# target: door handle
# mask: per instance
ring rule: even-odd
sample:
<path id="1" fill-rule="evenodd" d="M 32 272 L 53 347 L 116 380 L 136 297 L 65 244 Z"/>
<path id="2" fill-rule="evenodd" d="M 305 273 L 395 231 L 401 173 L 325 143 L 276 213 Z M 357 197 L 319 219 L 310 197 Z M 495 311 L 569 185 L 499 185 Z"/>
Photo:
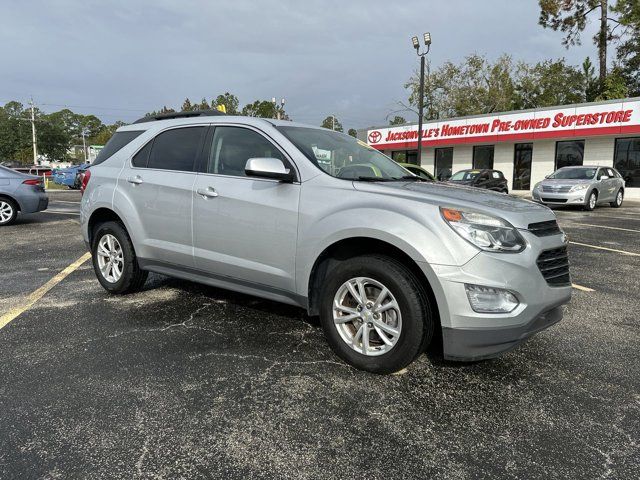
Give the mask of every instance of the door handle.
<path id="1" fill-rule="evenodd" d="M 127 178 L 127 181 L 132 184 L 137 185 L 142 184 L 143 182 L 142 178 L 138 175 L 135 176 Z"/>
<path id="2" fill-rule="evenodd" d="M 207 198 L 214 198 L 218 196 L 218 194 L 213 187 L 209 187 L 205 188 L 200 188 L 196 190 L 196 193 L 206 199 Z"/>

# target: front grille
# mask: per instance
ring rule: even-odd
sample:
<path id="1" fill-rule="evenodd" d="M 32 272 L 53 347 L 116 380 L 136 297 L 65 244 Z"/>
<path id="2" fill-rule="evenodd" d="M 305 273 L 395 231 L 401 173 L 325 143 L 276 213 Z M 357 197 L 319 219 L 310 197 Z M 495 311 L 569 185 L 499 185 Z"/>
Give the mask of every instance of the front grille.
<path id="1" fill-rule="evenodd" d="M 542 275 L 550 286 L 566 286 L 571 284 L 567 246 L 554 249 L 543 251 L 539 256 L 537 260 L 538 267 Z"/>
<path id="2" fill-rule="evenodd" d="M 567 193 L 571 190 L 572 186 L 555 186 L 544 185 L 542 186 L 542 190 L 543 192 L 554 193 Z"/>
<path id="3" fill-rule="evenodd" d="M 549 236 L 554 235 L 562 233 L 561 232 L 556 220 L 532 223 L 528 225 L 528 230 L 535 235 L 539 237 Z"/>
<path id="4" fill-rule="evenodd" d="M 541 201 L 548 203 L 566 203 L 567 201 L 567 199 L 556 198 L 542 197 L 541 196 Z"/>

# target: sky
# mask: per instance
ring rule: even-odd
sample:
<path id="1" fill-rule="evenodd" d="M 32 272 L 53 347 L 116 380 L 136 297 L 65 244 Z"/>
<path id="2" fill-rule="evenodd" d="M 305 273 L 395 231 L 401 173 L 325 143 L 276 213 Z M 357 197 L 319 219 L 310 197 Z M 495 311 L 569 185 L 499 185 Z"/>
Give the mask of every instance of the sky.
<path id="1" fill-rule="evenodd" d="M 562 34 L 538 26 L 538 0 L 282 0 L 276 1 L 206 0 L 81 0 L 0 0 L 0 104 L 14 99 L 26 103 L 31 95 L 42 110 L 49 112 L 68 107 L 79 113 L 96 113 L 106 124 L 121 120 L 129 122 L 165 105 L 179 108 L 186 97 L 199 102 L 204 96 L 209 100 L 227 91 L 239 96 L 241 106 L 257 99 L 285 98 L 285 109 L 293 120 L 318 125 L 328 115 L 335 114 L 346 129 L 386 124 L 409 94 L 403 86 L 419 64 L 409 38 L 430 31 L 433 41 L 429 57 L 434 69 L 446 61 L 458 62 L 474 51 L 493 59 L 504 53 L 529 62 L 562 57 L 578 65 L 589 55 L 595 63 L 596 53 L 591 40 L 595 24 L 589 25 L 582 46 L 566 49 L 561 45 Z M 409 121 L 415 120 L 415 113 L 399 113 Z"/>

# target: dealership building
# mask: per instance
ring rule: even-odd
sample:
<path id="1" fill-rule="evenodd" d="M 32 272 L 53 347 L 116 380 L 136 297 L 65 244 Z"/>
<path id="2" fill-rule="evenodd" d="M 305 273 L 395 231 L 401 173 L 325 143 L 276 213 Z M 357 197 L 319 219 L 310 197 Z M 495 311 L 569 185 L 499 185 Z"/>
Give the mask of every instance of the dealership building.
<path id="1" fill-rule="evenodd" d="M 496 113 L 431 121 L 423 123 L 423 143 L 421 159 L 417 158 L 418 125 L 414 124 L 373 128 L 358 131 L 359 138 L 399 162 L 419 164 L 440 179 L 446 179 L 458 170 L 490 168 L 502 171 L 509 183 L 509 191 L 530 191 L 535 184 L 558 168 L 573 165 L 598 165 L 615 167 L 626 180 L 626 198 L 640 199 L 640 98 L 629 99 Z"/>

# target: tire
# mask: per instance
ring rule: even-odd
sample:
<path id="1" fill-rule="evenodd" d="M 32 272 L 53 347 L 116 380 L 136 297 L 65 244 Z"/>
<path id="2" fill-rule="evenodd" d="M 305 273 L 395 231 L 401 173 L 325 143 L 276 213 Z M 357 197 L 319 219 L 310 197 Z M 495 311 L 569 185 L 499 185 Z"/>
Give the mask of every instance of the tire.
<path id="1" fill-rule="evenodd" d="M 409 365 L 430 344 L 434 330 L 434 323 L 429 301 L 419 282 L 410 270 L 394 259 L 380 255 L 365 255 L 342 261 L 327 274 L 320 298 L 320 320 L 326 337 L 333 351 L 344 361 L 358 369 L 379 374 L 393 373 Z M 355 298 L 346 286 L 347 282 L 359 279 L 365 285 L 365 293 L 368 298 L 367 307 L 358 313 Z M 370 345 L 369 356 L 362 353 L 365 348 L 364 333 L 360 336 L 361 341 L 353 340 L 364 327 L 368 328 L 373 325 L 368 336 Z M 382 290 L 381 286 L 386 288 L 390 295 L 382 299 L 383 313 L 375 313 L 375 301 Z M 350 313 L 334 308 L 334 302 L 342 293 L 344 297 L 342 305 L 348 302 L 354 308 Z M 352 321 L 335 323 L 333 315 L 349 317 L 356 315 L 360 316 Z M 397 335 L 387 334 L 388 328 L 395 326 L 394 331 L 400 331 Z M 394 299 L 398 309 L 388 308 Z M 381 335 L 385 336 L 392 346 L 382 341 Z M 385 327 L 384 332 L 379 333 L 381 324 Z M 346 343 L 350 335 L 351 343 Z M 353 284 L 357 291 L 357 284 Z"/>
<path id="2" fill-rule="evenodd" d="M 16 203 L 11 199 L 4 197 L 0 197 L 0 226 L 6 226 L 11 224 L 15 222 L 17 215 L 18 211 L 18 207 Z"/>
<path id="3" fill-rule="evenodd" d="M 598 193 L 594 190 L 590 192 L 590 193 L 586 200 L 584 208 L 587 211 L 592 211 L 594 210 L 597 203 Z"/>
<path id="4" fill-rule="evenodd" d="M 622 189 L 619 189 L 617 193 L 616 194 L 616 199 L 612 202 L 610 202 L 610 206 L 613 208 L 619 208 L 622 204 L 624 196 L 624 193 Z"/>
<path id="5" fill-rule="evenodd" d="M 140 269 L 131 240 L 123 225 L 118 222 L 110 221 L 98 225 L 95 229 L 91 251 L 92 255 L 92 261 L 95 273 L 101 285 L 109 292 L 113 294 L 124 294 L 131 293 L 141 290 L 148 276 L 148 272 Z M 111 270 L 107 269 L 107 276 L 100 267 L 107 263 L 108 258 L 101 246 L 105 247 L 114 253 L 114 265 Z M 116 275 L 119 269 L 121 275 Z"/>

